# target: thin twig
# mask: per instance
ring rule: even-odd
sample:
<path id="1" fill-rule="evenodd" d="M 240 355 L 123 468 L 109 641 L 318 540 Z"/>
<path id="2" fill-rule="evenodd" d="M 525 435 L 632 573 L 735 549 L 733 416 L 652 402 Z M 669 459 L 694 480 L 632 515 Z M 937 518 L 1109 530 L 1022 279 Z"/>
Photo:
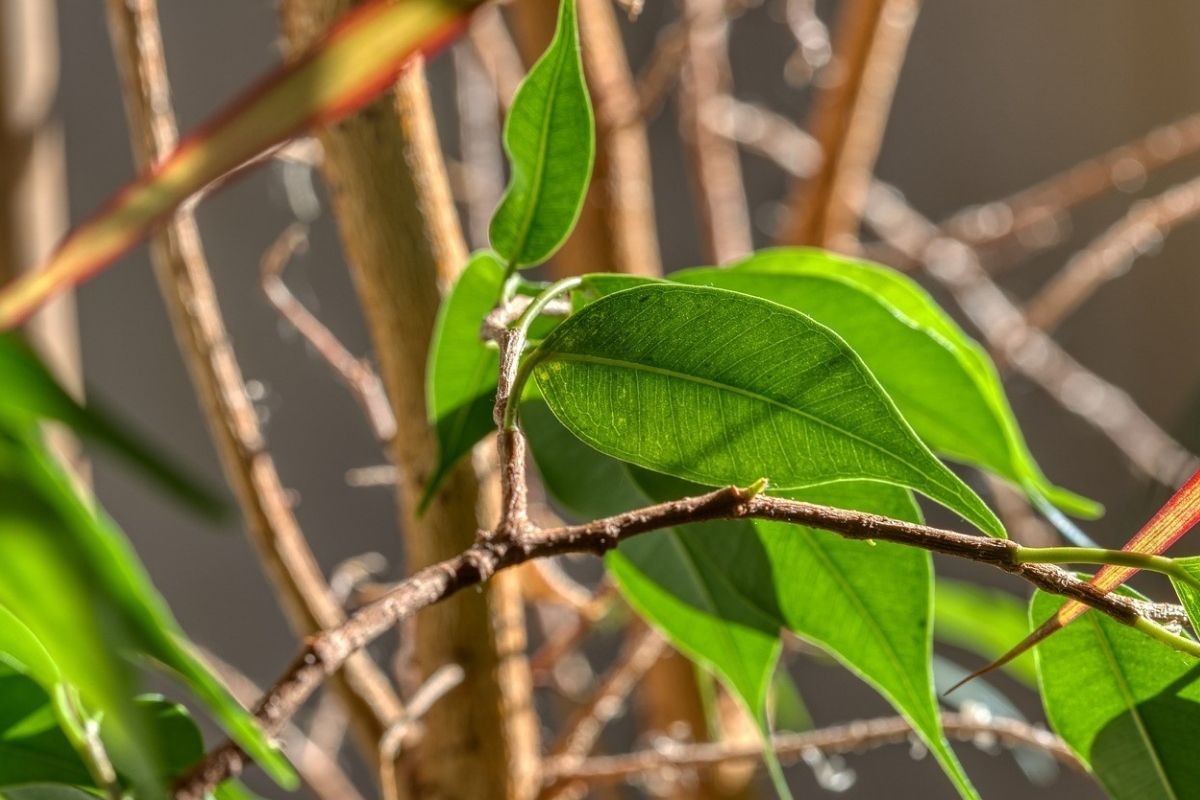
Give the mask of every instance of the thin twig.
<path id="1" fill-rule="evenodd" d="M 847 0 L 841 4 L 833 48 L 833 60 L 823 73 L 823 87 L 816 100 L 809 127 L 824 155 L 819 171 L 807 182 L 797 184 L 790 203 L 792 217 L 786 224 L 782 240 L 787 244 L 821 246 L 852 253 L 857 250 L 859 222 L 889 114 L 891 101 L 919 8 L 919 0 Z"/>
<path id="2" fill-rule="evenodd" d="M 295 518 L 269 453 L 226 331 L 194 217 L 187 211 L 180 211 L 152 239 L 152 256 L 180 347 L 188 367 L 228 479 L 235 490 L 252 539 L 294 631 L 303 636 L 344 623 L 342 606 L 330 590 Z M 107 9 L 114 50 L 120 70 L 136 160 L 142 166 L 153 163 L 173 149 L 177 136 L 156 5 L 153 0 L 108 0 Z M 359 742 L 371 752 L 387 724 L 401 712 L 400 702 L 383 673 L 364 655 L 356 655 L 334 684 L 352 719 Z"/>
<path id="3" fill-rule="evenodd" d="M 396 763 L 406 740 L 410 737 L 422 716 L 437 702 L 462 683 L 465 676 L 461 667 L 457 665 L 447 665 L 433 672 L 429 677 L 407 701 L 405 713 L 385 734 L 380 743 L 380 783 L 383 788 L 383 800 L 401 800 L 396 789 L 399 784 L 396 773 Z"/>
<path id="4" fill-rule="evenodd" d="M 573 624 L 565 626 L 553 633 L 548 640 L 529 660 L 535 681 L 540 683 L 545 682 L 565 656 L 573 651 L 611 607 L 615 600 L 616 592 L 615 585 L 607 581 L 594 595 L 590 602 L 576 616 Z"/>
<path id="5" fill-rule="evenodd" d="M 319 744 L 295 725 L 289 722 L 281 730 L 279 736 L 282 748 L 304 783 L 321 800 L 363 800 L 353 783 L 337 763 L 337 751 Z M 203 648 L 198 648 L 199 654 L 213 669 L 240 703 L 247 705 L 262 695 L 262 690 L 249 677 L 211 651 Z M 344 720 L 344 713 L 335 699 L 328 703 L 328 707 L 335 707 Z M 322 696 L 323 701 L 332 695 Z"/>
<path id="6" fill-rule="evenodd" d="M 989 266 L 995 266 L 995 253 L 1004 246 L 1011 246 L 1010 262 L 1017 256 L 1027 256 L 1058 243 L 1065 234 L 1065 228 L 1057 222 L 1072 208 L 1116 188 L 1137 188 L 1149 174 L 1200 151 L 1200 113 L 1196 113 L 1154 129 L 1139 139 L 1121 145 L 1097 157 L 1089 159 L 1005 199 L 966 208 L 947 219 L 940 227 L 949 235 L 989 251 Z"/>
<path id="7" fill-rule="evenodd" d="M 653 749 L 628 754 L 585 758 L 564 756 L 548 759 L 545 768 L 546 781 L 570 779 L 595 784 L 627 781 L 631 778 L 659 771 L 674 771 L 722 765 L 732 761 L 755 761 L 761 766 L 762 744 L 757 741 L 741 743 L 681 743 L 668 741 Z M 784 763 L 813 751 L 829 755 L 854 752 L 885 745 L 907 743 L 913 734 L 911 723 L 901 717 L 888 717 L 855 722 L 802 733 L 778 734 L 772 738 L 772 747 Z M 1017 720 L 1008 719 L 976 720 L 958 713 L 942 712 L 941 719 L 943 730 L 951 737 L 969 741 L 981 736 L 993 737 L 1006 747 L 1032 747 L 1049 754 L 1065 766 L 1084 773 L 1084 768 L 1062 740 L 1048 731 Z"/>
<path id="8" fill-rule="evenodd" d="M 1127 272 L 1135 259 L 1160 244 L 1163 238 L 1176 227 L 1193 220 L 1200 214 L 1200 178 L 1194 178 L 1170 188 L 1157 196 L 1135 203 L 1124 217 L 1109 228 L 1085 248 L 1074 255 L 1054 277 L 1025 307 L 1026 318 L 1030 325 L 1050 333 L 1101 286 Z"/>
<path id="9" fill-rule="evenodd" d="M 488 243 L 490 219 L 504 189 L 504 155 L 501 148 L 498 98 L 486 70 L 481 63 L 477 51 L 465 42 L 452 47 L 459 128 L 459 145 L 464 190 L 461 199 L 466 209 L 468 237 L 474 247 L 485 247 Z M 481 23 L 471 22 L 472 30 Z"/>
<path id="10" fill-rule="evenodd" d="M 264 253 L 260 263 L 261 282 L 264 293 L 271 304 L 295 329 L 342 381 L 361 406 L 375 436 L 382 444 L 390 442 L 396 431 L 396 421 L 381 381 L 367 360 L 355 357 L 320 320 L 299 301 L 283 281 L 283 272 L 294 256 L 308 247 L 307 226 L 294 222 L 284 230 Z"/>
<path id="11" fill-rule="evenodd" d="M 969 535 L 855 511 L 843 510 L 758 494 L 759 488 L 726 487 L 706 494 L 655 505 L 584 524 L 525 532 L 519 536 L 479 536 L 472 547 L 452 558 L 418 571 L 396 587 L 389 595 L 357 612 L 347 623 L 312 638 L 298 658 L 255 707 L 255 716 L 268 733 L 275 733 L 328 676 L 351 655 L 420 610 L 439 603 L 465 589 L 488 582 L 496 572 L 533 559 L 572 553 L 604 554 L 631 537 L 657 530 L 716 519 L 764 519 L 826 530 L 852 540 L 893 542 L 988 565 L 1022 578 L 1040 590 L 1080 601 L 1126 625 L 1145 625 L 1139 602 L 1118 594 L 1105 594 L 1064 568 L 1048 564 L 1020 563 L 1021 546 L 1009 540 Z M 220 781 L 240 773 L 248 761 L 242 751 L 230 741 L 210 753 L 179 782 L 174 795 L 181 800 L 196 800 Z"/>
<path id="12" fill-rule="evenodd" d="M 492 80 L 496 96 L 502 108 L 508 108 L 525 73 L 520 54 L 505 24 L 499 8 L 489 4 L 481 7 L 473 15 L 468 30 L 468 37 L 477 57 Z"/>

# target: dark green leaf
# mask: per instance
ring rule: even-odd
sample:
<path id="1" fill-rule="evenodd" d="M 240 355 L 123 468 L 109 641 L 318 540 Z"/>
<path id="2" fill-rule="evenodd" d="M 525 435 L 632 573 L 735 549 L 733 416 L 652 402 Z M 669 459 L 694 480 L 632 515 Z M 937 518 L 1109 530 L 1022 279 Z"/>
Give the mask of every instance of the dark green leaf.
<path id="1" fill-rule="evenodd" d="M 58 782 L 90 786 L 92 777 L 71 742 L 63 732 L 47 692 L 33 678 L 0 665 L 0 788 L 39 782 Z"/>
<path id="2" fill-rule="evenodd" d="M 0 800 L 94 800 L 96 796 L 70 786 L 58 784 L 33 784 L 7 789 L 0 793 Z"/>
<path id="3" fill-rule="evenodd" d="M 13 333 L 1 333 L 0 338 L 0 383 L 4 388 L 0 396 L 0 418 L 20 427 L 32 426 L 43 420 L 51 420 L 65 425 L 79 435 L 103 445 L 123 457 L 174 496 L 204 514 L 215 517 L 223 508 L 222 502 L 197 479 L 191 476 L 134 432 L 116 421 L 93 402 L 85 409 L 60 386 L 32 351 Z"/>
<path id="4" fill-rule="evenodd" d="M 925 448 L 864 364 L 838 336 L 799 312 L 747 295 L 713 288 L 658 284 L 633 288 L 605 297 L 568 318 L 530 356 L 537 382 L 550 408 L 569 430 L 592 446 L 619 459 L 709 485 L 749 484 L 765 476 L 780 490 L 848 480 L 871 480 L 912 488 L 950 508 L 986 532 L 1003 537 L 1003 526 L 983 502 Z"/>
<path id="5" fill-rule="evenodd" d="M 509 265 L 533 266 L 549 258 L 565 240 L 579 215 L 591 173 L 595 144 L 591 106 L 583 71 L 576 21 L 575 0 L 561 0 L 557 31 L 546 52 L 530 71 L 516 93 L 504 128 L 504 144 L 512 166 L 512 179 L 490 224 L 491 245 Z"/>
<path id="6" fill-rule="evenodd" d="M 1166 646 L 1091 609 L 1075 622 L 1039 644 L 1035 652 L 1043 701 L 1050 724 L 1085 764 L 1090 766 L 1113 800 L 1170 800 L 1200 796 L 1200 759 L 1196 759 L 1195 744 L 1200 734 L 1200 666 L 1194 658 Z M 1037 592 L 1031 606 L 1030 619 L 1035 627 L 1052 616 L 1063 603 L 1062 598 Z"/>
<path id="7" fill-rule="evenodd" d="M 473 254 L 439 311 L 427 367 L 426 400 L 429 417 L 436 429 L 439 446 L 438 463 L 428 481 L 421 505 L 422 510 L 433 497 L 446 474 L 480 440 L 495 428 L 492 415 L 499 363 L 497 348 L 481 340 L 481 327 L 484 319 L 500 299 L 506 269 L 493 252 L 483 251 Z"/>
<path id="8" fill-rule="evenodd" d="M 964 582 L 939 578 L 935 583 L 934 624 L 935 638 L 981 655 L 990 662 L 1007 652 L 1014 642 L 1020 641 L 1028 633 L 1026 608 L 1023 602 L 1009 593 Z M 1025 653 L 1004 666 L 1005 670 L 1031 686 L 1036 683 L 1036 671 L 1032 653 Z"/>
<path id="9" fill-rule="evenodd" d="M 690 284 L 715 286 L 761 297 L 796 309 L 834 330 L 856 351 L 890 395 L 906 419 L 933 450 L 951 458 L 988 469 L 1022 487 L 1045 496 L 1061 508 L 1076 515 L 1094 517 L 1102 511 L 1096 503 L 1050 484 L 1029 452 L 990 359 L 918 285 L 896 271 L 815 249 L 779 249 L 763 251 L 731 267 L 695 269 L 672 274 L 671 279 Z"/>

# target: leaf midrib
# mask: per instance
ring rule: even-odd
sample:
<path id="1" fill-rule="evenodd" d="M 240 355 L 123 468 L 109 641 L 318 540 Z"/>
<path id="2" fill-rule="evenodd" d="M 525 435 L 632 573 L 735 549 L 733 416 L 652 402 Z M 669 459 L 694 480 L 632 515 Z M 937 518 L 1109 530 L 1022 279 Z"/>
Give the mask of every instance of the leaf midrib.
<path id="1" fill-rule="evenodd" d="M 641 363 L 587 354 L 558 351 L 544 351 L 541 361 L 546 362 L 555 360 L 629 369 L 681 380 L 740 395 L 775 407 L 805 419 L 859 443 L 908 468 L 913 469 L 940 488 L 951 492 L 958 498 L 959 493 L 936 477 L 910 463 L 904 458 L 879 444 L 864 438 L 833 423 L 782 402 L 746 389 L 661 367 L 656 367 Z"/>

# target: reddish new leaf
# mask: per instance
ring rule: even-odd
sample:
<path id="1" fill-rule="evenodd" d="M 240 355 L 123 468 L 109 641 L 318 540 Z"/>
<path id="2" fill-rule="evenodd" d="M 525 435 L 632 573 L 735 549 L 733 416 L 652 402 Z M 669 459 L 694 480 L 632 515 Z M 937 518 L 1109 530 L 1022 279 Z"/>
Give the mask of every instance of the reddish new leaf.
<path id="1" fill-rule="evenodd" d="M 98 272 L 134 246 L 151 228 L 196 193 L 236 168 L 310 127 L 333 122 L 358 110 L 393 84 L 410 55 L 435 49 L 456 31 L 479 0 L 371 0 L 344 16 L 297 60 L 267 77 L 247 94 L 183 140 L 170 155 L 115 195 L 101 211 L 73 231 L 46 263 L 0 290 L 0 330 L 14 327 L 49 298 Z"/>

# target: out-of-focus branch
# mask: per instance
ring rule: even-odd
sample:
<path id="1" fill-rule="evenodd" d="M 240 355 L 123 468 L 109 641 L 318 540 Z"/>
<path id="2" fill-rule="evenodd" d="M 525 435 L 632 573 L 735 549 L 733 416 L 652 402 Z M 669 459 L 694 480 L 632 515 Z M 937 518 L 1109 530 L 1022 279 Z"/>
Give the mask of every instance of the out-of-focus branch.
<path id="1" fill-rule="evenodd" d="M 14 278 L 22 271 L 43 262 L 66 229 L 66 181 L 62 128 L 52 114 L 58 82 L 59 56 L 55 0 L 10 0 L 0 4 L 0 285 Z M 32 318 L 26 329 L 32 343 L 58 380 L 78 397 L 82 394 L 83 382 L 73 295 L 63 294 Z M 73 477 L 82 479 L 86 469 L 78 442 L 62 431 L 50 431 L 49 446 Z"/>
<path id="2" fill-rule="evenodd" d="M 648 143 L 640 112 L 640 100 L 631 73 L 611 0 L 579 0 L 579 20 L 583 61 L 595 112 L 596 158 L 591 184 L 575 229 L 551 264 L 556 277 L 602 271 L 652 276 L 661 274 Z M 514 5 L 514 27 L 517 44 L 526 65 L 530 65 L 540 56 L 552 37 L 558 8 L 557 0 L 522 0 Z"/>
<path id="3" fill-rule="evenodd" d="M 891 102 L 919 7 L 919 0 L 845 0 L 840 6 L 831 61 L 822 74 L 822 88 L 816 100 L 808 128 L 825 154 L 819 170 L 808 181 L 796 184 L 790 203 L 790 219 L 786 222 L 782 239 L 786 244 L 819 246 L 846 252 L 857 251 L 859 224 L 890 110 Z"/>
<path id="4" fill-rule="evenodd" d="M 1158 244 L 1173 228 L 1193 220 L 1200 214 L 1200 178 L 1193 178 L 1154 197 L 1135 203 L 1125 216 L 1073 257 L 1025 307 L 1025 314 L 1029 324 L 1048 332 L 1052 331 L 1101 286 L 1127 272 L 1135 259 Z"/>
<path id="5" fill-rule="evenodd" d="M 762 746 L 759 741 L 740 744 L 689 744 L 666 741 L 655 749 L 615 756 L 600 756 L 583 759 L 561 756 L 550 759 L 546 767 L 546 780 L 573 780 L 590 784 L 623 782 L 635 777 L 657 772 L 671 773 L 721 765 L 733 761 L 756 762 L 761 767 Z M 828 755 L 853 752 L 891 744 L 907 743 L 913 734 L 911 724 L 901 716 L 860 721 L 802 733 L 778 734 L 772 738 L 772 746 L 778 756 L 786 763 L 814 750 Z M 962 714 L 943 712 L 942 725 L 948 736 L 966 741 L 987 735 L 1008 748 L 1031 747 L 1043 751 L 1071 769 L 1082 772 L 1086 771 L 1061 739 L 1048 731 L 1020 721 L 1008 719 L 976 720 Z"/>
<path id="6" fill-rule="evenodd" d="M 500 122 L 498 96 L 480 59 L 477 49 L 460 42 L 452 51 L 455 72 L 460 158 L 464 190 L 461 200 L 465 204 L 468 235 L 472 247 L 488 246 L 490 217 L 500 201 L 504 186 L 504 157 L 500 142 Z M 470 24 L 472 30 L 488 23 L 474 19 Z M 494 59 L 498 57 L 495 53 L 486 56 Z"/>
<path id="7" fill-rule="evenodd" d="M 252 540 L 295 632 L 304 636 L 339 625 L 346 619 L 340 604 L 330 590 L 296 520 L 270 456 L 225 329 L 194 217 L 187 210 L 178 213 L 151 239 L 152 257 L 175 332 L 229 481 L 235 491 Z M 135 158 L 139 166 L 149 166 L 173 148 L 177 137 L 155 0 L 110 0 L 107 4 L 110 32 L 121 75 Z M 333 683 L 348 708 L 360 744 L 371 754 L 378 737 L 402 708 L 389 682 L 365 654 L 357 654 Z"/>
<path id="8" fill-rule="evenodd" d="M 705 122 L 709 104 L 733 90 L 728 50 L 729 24 L 725 0 L 680 0 L 685 36 L 678 95 L 679 123 L 690 166 L 689 173 L 701 228 L 704 255 L 714 263 L 722 264 L 746 255 L 752 248 L 751 226 L 738 150 L 730 141 L 713 133 Z"/>
<path id="9" fill-rule="evenodd" d="M 325 152 L 323 171 L 332 190 L 333 208 L 397 426 L 390 453 L 399 471 L 397 484 L 407 569 L 416 571 L 470 548 L 479 519 L 480 483 L 471 463 L 454 468 L 422 515 L 416 509 L 439 456 L 436 436 L 427 421 L 424 384 L 428 351 L 441 294 L 465 261 L 466 249 L 450 193 L 421 62 L 412 61 L 392 93 L 355 116 L 320 133 Z M 538 728 L 533 714 L 519 598 L 504 579 L 482 592 L 466 594 L 423 614 L 416 622 L 413 646 L 416 678 L 422 682 L 445 664 L 459 664 L 466 675 L 456 702 L 436 704 L 423 719 L 425 734 L 412 751 L 406 771 L 415 795 L 506 799 L 537 790 Z M 292 52 L 300 51 L 352 4 L 349 0 L 286 0 L 281 7 L 286 38 Z"/>
<path id="10" fill-rule="evenodd" d="M 1008 250 L 1007 261 L 1050 247 L 1062 240 L 1066 229 L 1057 222 L 1074 207 L 1116 188 L 1137 188 L 1148 175 L 1200 151 L 1200 112 L 1155 129 L 1140 138 L 1117 147 L 1099 156 L 1085 161 L 1004 199 L 966 208 L 950 217 L 941 226 L 949 235 L 987 250 L 989 264 L 995 267 L 997 254 Z"/>

